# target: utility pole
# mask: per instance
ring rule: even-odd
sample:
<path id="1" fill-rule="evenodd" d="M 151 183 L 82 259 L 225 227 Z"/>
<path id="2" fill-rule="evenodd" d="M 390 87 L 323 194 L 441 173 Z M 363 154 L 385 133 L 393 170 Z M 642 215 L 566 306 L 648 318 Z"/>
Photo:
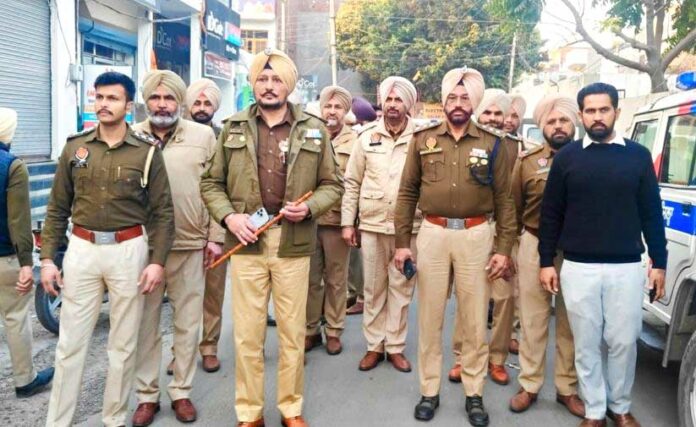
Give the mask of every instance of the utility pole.
<path id="1" fill-rule="evenodd" d="M 337 61 L 336 38 L 336 19 L 335 4 L 335 0 L 329 0 L 329 8 L 330 30 L 330 56 L 331 60 L 332 80 L 332 85 L 337 85 Z"/>
<path id="2" fill-rule="evenodd" d="M 287 0 L 281 0 L 281 20 L 280 37 L 280 41 L 279 45 L 281 51 L 286 52 L 287 47 L 286 40 L 286 4 Z"/>
<path id="3" fill-rule="evenodd" d="M 508 92 L 512 91 L 514 76 L 515 61 L 516 55 L 517 35 L 516 31 L 513 36 L 512 46 L 511 53 L 511 58 L 509 75 L 508 86 Z"/>

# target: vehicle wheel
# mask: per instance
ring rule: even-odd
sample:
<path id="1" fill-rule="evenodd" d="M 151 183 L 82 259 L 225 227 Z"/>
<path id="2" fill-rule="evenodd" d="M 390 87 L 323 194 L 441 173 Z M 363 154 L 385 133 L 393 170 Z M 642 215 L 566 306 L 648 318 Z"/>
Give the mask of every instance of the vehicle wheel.
<path id="1" fill-rule="evenodd" d="M 681 427 L 692 427 L 696 426 L 696 389 L 695 385 L 696 381 L 696 332 L 691 337 L 684 353 L 682 360 L 679 377 L 678 394 L 678 412 Z"/>
<path id="2" fill-rule="evenodd" d="M 35 297 L 35 310 L 39 321 L 44 328 L 56 335 L 59 335 L 59 316 L 62 299 L 60 293 L 57 298 L 45 292 L 42 285 L 36 286 Z"/>

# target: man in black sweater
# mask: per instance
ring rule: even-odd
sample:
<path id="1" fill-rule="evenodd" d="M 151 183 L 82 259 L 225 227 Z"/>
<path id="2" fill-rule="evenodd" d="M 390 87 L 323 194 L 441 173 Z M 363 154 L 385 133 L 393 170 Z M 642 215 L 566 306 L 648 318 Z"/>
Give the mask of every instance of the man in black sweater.
<path id="1" fill-rule="evenodd" d="M 544 288 L 556 295 L 561 288 L 565 300 L 576 349 L 575 359 L 580 388 L 586 405 L 586 417 L 581 426 L 605 426 L 605 413 L 620 427 L 641 426 L 630 413 L 631 391 L 635 374 L 636 344 L 642 325 L 643 288 L 647 277 L 649 288 L 655 288 L 657 300 L 663 296 L 667 256 L 665 235 L 659 191 L 650 152 L 635 142 L 623 139 L 614 131 L 614 124 L 619 114 L 617 89 L 608 84 L 594 83 L 582 89 L 577 96 L 582 121 L 587 133 L 584 139 L 569 144 L 557 153 L 551 169 L 542 202 L 539 250 L 541 266 L 540 279 Z M 640 256 L 645 251 L 642 236 L 647 244 L 653 267 L 648 277 Z M 552 262 L 558 248 L 562 250 L 564 261 L 559 278 Z M 601 340 L 606 341 L 608 348 L 607 367 L 602 367 Z"/>

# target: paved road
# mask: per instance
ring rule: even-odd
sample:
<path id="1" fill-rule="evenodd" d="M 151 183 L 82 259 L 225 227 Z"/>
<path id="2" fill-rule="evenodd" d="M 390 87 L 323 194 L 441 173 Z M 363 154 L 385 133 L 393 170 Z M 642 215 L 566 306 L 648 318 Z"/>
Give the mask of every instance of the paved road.
<path id="1" fill-rule="evenodd" d="M 385 362 L 371 372 L 359 372 L 357 366 L 364 350 L 360 316 L 348 317 L 343 354 L 329 357 L 320 347 L 307 354 L 304 414 L 313 427 L 374 426 L 425 426 L 411 416 L 419 397 L 416 371 L 406 374 L 398 372 Z M 678 424 L 676 410 L 678 369 L 675 365 L 665 370 L 659 365 L 660 356 L 652 350 L 640 347 L 633 411 L 646 427 L 672 427 Z M 225 318 L 221 348 L 222 370 L 211 375 L 199 369 L 196 375 L 192 398 L 199 411 L 199 421 L 193 425 L 208 426 L 232 426 L 236 421 L 233 406 L 234 384 L 233 380 L 234 362 L 231 334 L 230 299 L 225 304 Z M 514 415 L 507 409 L 508 399 L 517 389 L 516 382 L 504 388 L 489 381 L 486 387 L 484 399 L 491 416 L 491 426 L 576 426 L 579 422 L 554 401 L 554 387 L 550 384 L 543 389 L 538 403 L 526 414 Z M 96 331 L 85 374 L 85 381 L 76 420 L 81 426 L 100 426 L 100 405 L 106 366 L 104 349 L 108 323 L 108 305 L 105 305 Z M 13 397 L 6 344 L 3 338 L 0 347 L 0 426 L 42 426 L 47 408 L 48 392 L 20 402 Z M 441 405 L 434 420 L 426 425 L 439 426 L 467 426 L 461 385 L 452 384 L 444 380 L 441 391 Z M 280 417 L 275 405 L 275 371 L 278 359 L 276 330 L 269 327 L 267 340 L 266 391 L 267 400 L 265 416 L 268 426 L 280 426 Z M 41 368 L 51 363 L 55 341 L 35 323 L 34 332 L 36 340 L 35 360 Z M 162 397 L 163 409 L 156 419 L 155 426 L 180 426 L 169 407 L 169 398 Z M 415 326 L 415 307 L 411 307 L 410 330 L 406 355 L 415 365 L 417 333 Z M 166 319 L 163 323 L 164 343 L 163 370 L 170 357 L 171 323 Z M 450 303 L 445 327 L 446 345 L 449 346 L 454 306 Z M 445 355 L 445 370 L 451 365 L 451 354 L 447 351 Z M 552 361 L 546 369 L 549 374 L 554 371 Z M 170 309 L 165 308 L 164 318 L 171 315 Z M 168 377 L 162 371 L 163 385 Z M 512 356 L 510 362 L 517 363 L 517 358 Z M 131 400 L 131 410 L 137 403 Z M 516 376 L 516 370 L 508 369 Z"/>

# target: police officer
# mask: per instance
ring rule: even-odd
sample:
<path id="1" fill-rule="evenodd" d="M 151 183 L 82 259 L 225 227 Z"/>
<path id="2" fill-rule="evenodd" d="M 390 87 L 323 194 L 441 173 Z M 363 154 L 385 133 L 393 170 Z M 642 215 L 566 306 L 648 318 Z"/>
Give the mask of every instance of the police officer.
<path id="1" fill-rule="evenodd" d="M 317 249 L 310 262 L 309 287 L 307 306 L 307 329 L 305 341 L 305 352 L 322 344 L 320 325 L 322 312 L 326 321 L 325 332 L 327 353 L 331 355 L 339 354 L 342 350 L 340 336 L 344 328 L 346 312 L 348 268 L 350 246 L 345 243 L 341 235 L 341 202 L 339 201 L 327 212 L 317 219 L 318 226 Z M 337 161 L 342 173 L 344 172 L 357 135 L 350 127 L 344 124 L 344 118 L 351 108 L 352 96 L 346 89 L 338 86 L 328 86 L 321 91 L 319 103 L 322 117 L 326 122 Z"/>
<path id="2" fill-rule="evenodd" d="M 222 254 L 221 242 L 224 238 L 224 231 L 219 224 L 212 222 L 202 200 L 200 192 L 200 177 L 212 158 L 215 144 L 214 132 L 211 128 L 179 117 L 186 90 L 185 82 L 176 74 L 168 70 L 156 70 L 147 74 L 143 81 L 143 97 L 146 103 L 148 119 L 135 125 L 133 129 L 156 139 L 161 148 L 171 187 L 176 189 L 172 195 L 176 225 L 174 242 L 165 266 L 165 281 L 167 294 L 172 307 L 174 329 L 173 348 L 174 360 L 173 371 L 174 377 L 168 386 L 168 392 L 177 420 L 184 422 L 194 422 L 198 414 L 190 398 L 196 365 L 195 352 L 199 337 L 203 306 L 204 278 L 204 265 L 209 265 Z M 165 286 L 160 286 L 146 297 L 143 319 L 138 341 L 138 352 L 135 387 L 138 404 L 131 423 L 137 427 L 151 424 L 159 407 L 159 377 L 162 351 L 160 322 L 162 302 Z"/>
<path id="3" fill-rule="evenodd" d="M 510 264 L 510 253 L 515 235 L 515 219 L 513 202 L 509 192 L 510 167 L 501 147 L 503 133 L 494 133 L 480 127 L 470 119 L 473 110 L 481 101 L 484 88 L 483 78 L 478 71 L 464 67 L 449 71 L 442 81 L 442 101 L 447 120 L 439 126 L 417 133 L 409 149 L 399 191 L 395 214 L 396 246 L 395 264 L 401 271 L 406 260 L 414 257 L 410 248 L 411 233 L 417 204 L 423 212 L 424 220 L 417 239 L 418 255 L 418 307 L 419 341 L 418 352 L 421 399 L 415 409 L 415 417 L 420 420 L 432 419 L 439 404 L 439 393 L 442 362 L 442 328 L 452 269 L 462 331 L 462 379 L 469 422 L 475 426 L 485 426 L 490 421 L 482 400 L 488 357 L 486 315 L 492 281 L 502 276 Z"/>
<path id="4" fill-rule="evenodd" d="M 367 351 L 359 364 L 359 369 L 365 371 L 373 369 L 386 357 L 398 371 L 411 372 L 411 366 L 404 353 L 406 343 L 408 306 L 412 298 L 416 278 L 408 279 L 397 271 L 392 261 L 395 252 L 394 227 L 394 210 L 399 184 L 408 147 L 411 142 L 415 125 L 408 114 L 416 100 L 416 90 L 412 83 L 402 77 L 392 77 L 385 79 L 379 86 L 384 112 L 384 117 L 362 132 L 348 163 L 345 180 L 346 191 L 342 203 L 343 238 L 352 247 L 358 246 L 358 232 L 354 229 L 358 215 L 363 259 L 365 304 L 363 316 L 363 330 L 367 343 Z M 412 232 L 416 234 L 420 221 L 419 217 Z M 415 253 L 415 237 L 409 245 Z"/>
<path id="5" fill-rule="evenodd" d="M 339 201 L 343 191 L 341 174 L 334 158 L 329 135 L 321 121 L 303 112 L 301 107 L 287 102 L 287 96 L 294 89 L 298 76 L 295 65 L 284 52 L 268 48 L 255 56 L 250 67 L 249 77 L 257 104 L 226 119 L 211 166 L 202 179 L 201 188 L 205 202 L 214 219 L 228 228 L 227 243 L 232 246 L 241 241 L 246 247 L 231 258 L 233 316 L 235 345 L 236 414 L 240 426 L 263 426 L 264 367 L 263 350 L 265 337 L 267 304 L 272 293 L 278 328 L 280 353 L 278 371 L 278 406 L 285 427 L 300 427 L 308 425 L 302 417 L 304 375 L 303 362 L 310 257 L 316 249 L 316 219 Z M 263 207 L 271 215 L 285 213 L 280 225 L 271 227 L 257 238 L 254 234 L 257 229 L 249 217 Z M 314 194 L 305 202 L 296 205 L 292 202 L 311 190 Z"/>
<path id="6" fill-rule="evenodd" d="M 153 292 L 163 280 L 164 268 L 174 232 L 174 219 L 169 184 L 161 152 L 151 138 L 133 131 L 124 119 L 131 109 L 136 87 L 130 78 L 120 73 L 106 72 L 95 80 L 96 99 L 95 106 L 99 123 L 96 127 L 69 138 L 60 157 L 48 206 L 43 234 L 41 277 L 43 287 L 49 294 L 58 295 L 53 283 L 58 284 L 62 294 L 60 333 L 56 351 L 56 373 L 47 416 L 47 426 L 66 426 L 71 424 L 78 399 L 85 359 L 91 336 L 100 311 L 104 291 L 108 288 L 110 304 L 110 331 L 107 347 L 109 368 L 105 385 L 102 420 L 105 426 L 126 425 L 127 405 L 136 366 L 136 347 L 146 294 Z M 63 278 L 53 262 L 57 248 L 65 234 L 70 216 L 73 224 L 69 245 L 63 262 Z M 148 254 L 148 239 L 153 252 Z"/>
<path id="7" fill-rule="evenodd" d="M 516 204 L 519 226 L 524 228 L 520 238 L 517 260 L 520 293 L 519 297 L 522 334 L 519 358 L 521 368 L 518 380 L 521 386 L 519 392 L 510 400 L 510 409 L 514 412 L 522 412 L 528 409 L 536 400 L 544 381 L 545 365 L 552 295 L 541 287 L 539 279 L 538 231 L 542 197 L 554 155 L 562 147 L 573 140 L 577 118 L 577 105 L 573 99 L 560 96 L 549 96 L 541 101 L 534 110 L 534 120 L 543 133 L 545 143 L 522 153 L 516 163 L 512 176 L 512 193 Z M 577 376 L 574 364 L 574 343 L 563 298 L 559 292 L 555 300 L 556 329 L 555 362 L 555 383 L 557 391 L 557 402 L 564 404 L 572 414 L 580 417 L 584 417 L 584 405 L 577 395 Z M 561 256 L 556 256 L 556 268 L 560 270 Z"/>
<path id="8" fill-rule="evenodd" d="M 10 153 L 10 145 L 17 126 L 17 113 L 9 108 L 0 107 L 0 317 L 4 326 L 11 358 L 16 397 L 28 397 L 42 391 L 52 381 L 54 368 L 48 368 L 37 373 L 33 366 L 31 325 L 29 315 L 33 283 L 33 272 L 31 220 L 28 171 L 25 163 Z"/>

